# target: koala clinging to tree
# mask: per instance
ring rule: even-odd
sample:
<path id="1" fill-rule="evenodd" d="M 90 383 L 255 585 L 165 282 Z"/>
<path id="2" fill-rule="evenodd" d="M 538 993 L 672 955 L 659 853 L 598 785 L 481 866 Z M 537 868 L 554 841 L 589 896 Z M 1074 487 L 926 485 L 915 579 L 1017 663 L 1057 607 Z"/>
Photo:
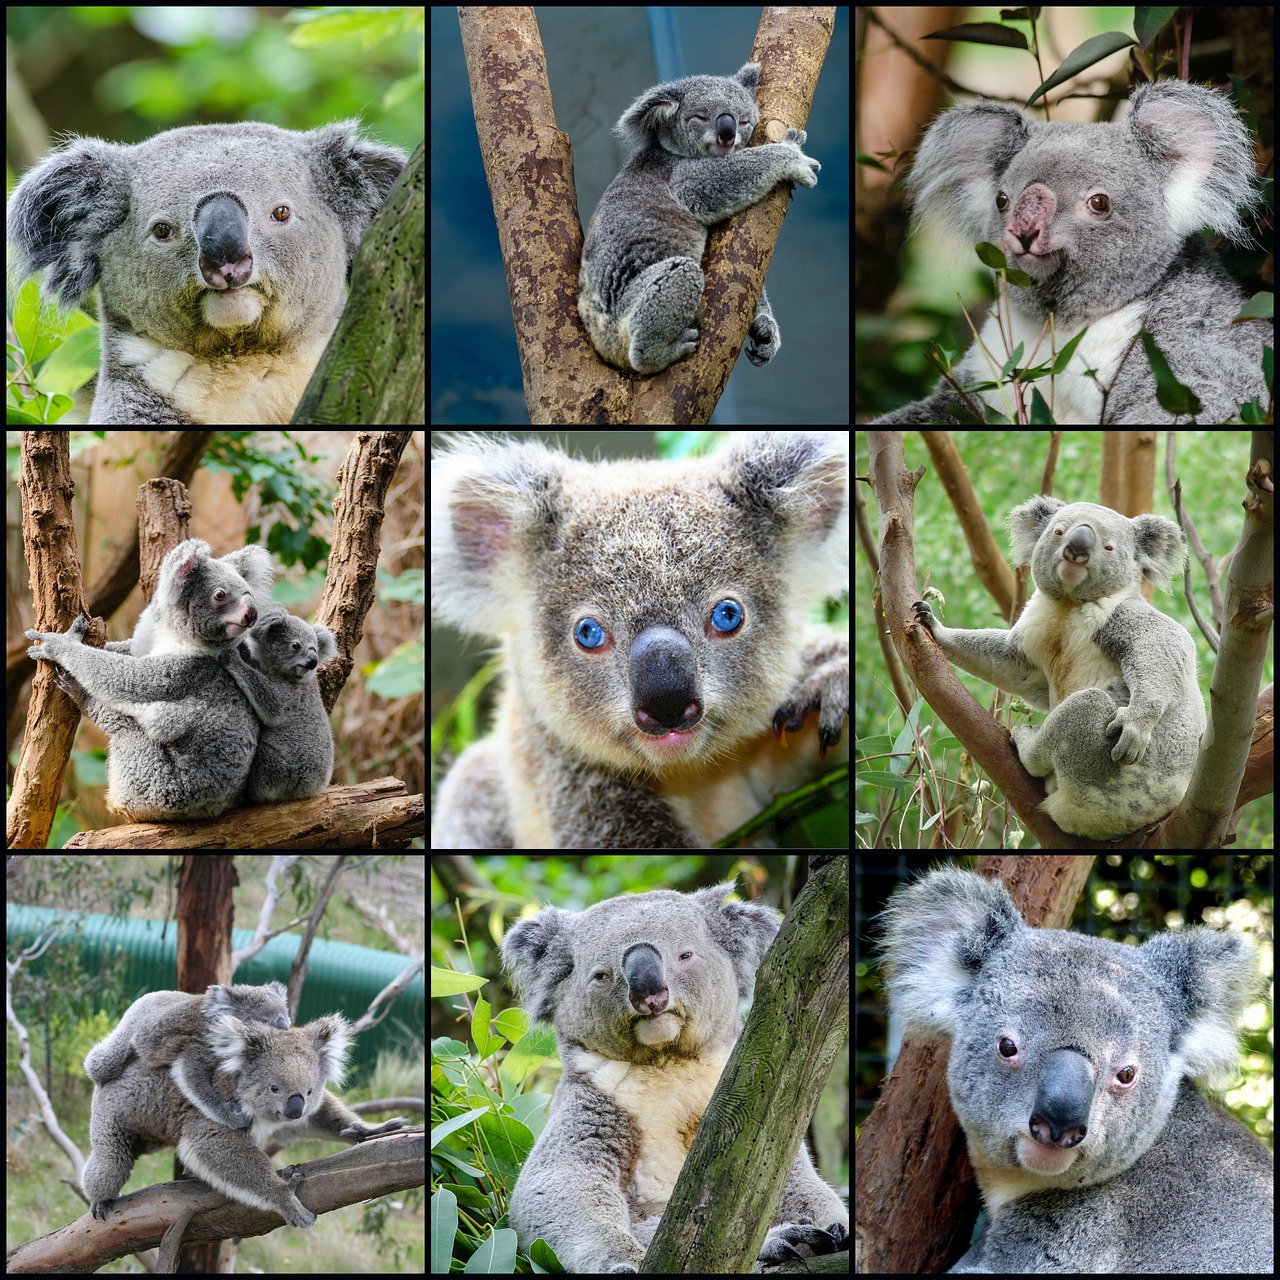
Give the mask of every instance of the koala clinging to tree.
<path id="1" fill-rule="evenodd" d="M 936 871 L 893 895 L 885 933 L 891 1004 L 910 1034 L 949 1038 L 948 1086 L 989 1216 L 984 1236 L 951 1270 L 964 1273 L 1273 1273 L 1274 1169 L 1269 1152 L 1246 1128 L 1203 1098 L 1191 1082 L 1224 1085 L 1238 1069 L 1236 1023 L 1260 984 L 1256 961 L 1242 935 L 1199 927 L 1158 935 L 1139 948 L 1065 931 L 1027 928 L 1003 885 L 966 871 Z"/>
<path id="2" fill-rule="evenodd" d="M 86 1074 L 98 1085 L 119 1078 L 131 1061 L 140 1060 L 152 1068 L 170 1067 L 175 1082 L 189 1101 L 211 1119 L 230 1128 L 247 1128 L 254 1117 L 238 1101 L 226 1099 L 214 1080 L 219 1067 L 208 1038 L 219 1018 L 229 1015 L 245 1023 L 262 1022 L 281 1029 L 290 1027 L 286 988 L 278 981 L 262 985 L 210 986 L 203 995 L 174 991 L 146 993 L 132 1004 L 111 1034 L 89 1051 L 84 1062 Z"/>
<path id="3" fill-rule="evenodd" d="M 606 361 L 620 368 L 653 375 L 696 349 L 699 333 L 695 320 L 703 289 L 702 259 L 708 228 L 752 206 L 782 181 L 813 187 L 821 164 L 803 153 L 806 132 L 789 128 L 783 141 L 746 148 L 760 117 L 755 101 L 761 67 L 752 62 L 730 77 L 695 76 L 656 86 L 638 98 L 619 121 L 615 131 L 636 150 L 602 197 L 589 226 L 581 261 L 579 313 L 595 348 Z M 749 359 L 759 366 L 772 359 L 781 344 L 778 328 L 763 289 L 745 346 Z"/>
<path id="4" fill-rule="evenodd" d="M 44 296 L 68 308 L 80 305 L 96 283 L 100 297 L 102 359 L 90 424 L 288 424 L 339 317 L 347 275 L 362 236 L 405 166 L 403 152 L 359 138 L 356 121 L 347 121 L 297 133 L 259 122 L 172 128 L 137 145 L 120 145 L 92 138 L 74 139 L 32 169 L 14 190 L 7 223 L 23 278 L 48 265 Z"/>
<path id="5" fill-rule="evenodd" d="M 751 995 L 756 968 L 778 930 L 778 914 L 767 907 L 724 900 L 733 885 L 725 884 L 686 895 L 664 890 L 614 898 L 578 914 L 550 907 L 514 925 L 503 942 L 503 957 L 534 1020 L 555 1023 L 562 1073 L 551 1104 L 551 1115 L 518 1177 L 508 1210 L 523 1250 L 542 1237 L 568 1270 L 588 1274 L 636 1272 L 668 1202 L 700 1121 L 741 1028 L 739 1008 Z M 801 1244 L 812 1254 L 847 1249 L 848 1213 L 840 1199 L 817 1174 L 802 1143 L 785 1185 L 777 1216 L 759 1252 L 761 1262 L 792 1260 Z"/>
<path id="6" fill-rule="evenodd" d="M 252 1115 L 252 1130 L 229 1129 L 192 1105 L 168 1072 L 134 1060 L 117 1079 L 95 1086 L 90 1121 L 92 1151 L 80 1179 L 94 1217 L 104 1219 L 128 1179 L 137 1155 L 173 1146 L 186 1168 L 201 1180 L 240 1204 L 275 1212 L 294 1227 L 310 1227 L 317 1217 L 296 1196 L 297 1175 L 288 1170 L 278 1173 L 258 1145 L 275 1135 L 358 1142 L 400 1129 L 404 1122 L 398 1118 L 370 1127 L 325 1089 L 326 1082 L 341 1078 L 351 1027 L 339 1015 L 328 1015 L 304 1026 L 283 1030 L 271 1026 L 247 1024 L 227 1015 L 214 1019 L 206 1035 L 219 1071 L 213 1079 L 228 1105 L 240 1105 Z"/>
<path id="7" fill-rule="evenodd" d="M 909 181 L 918 219 L 948 229 L 970 247 L 977 241 L 994 242 L 1010 264 L 1030 276 L 1030 288 L 1009 284 L 1008 338 L 992 314 L 979 336 L 997 362 L 1022 345 L 1022 364 L 1050 363 L 1085 326 L 1088 330 L 1064 371 L 1038 385 L 1059 424 L 1156 424 L 1197 416 L 1206 423 L 1235 419 L 1241 404 L 1255 398 L 1268 403 L 1262 352 L 1273 331 L 1267 322 L 1234 323 L 1245 297 L 1199 234 L 1206 225 L 1232 241 L 1248 241 L 1237 209 L 1254 201 L 1258 187 L 1250 138 L 1227 95 L 1176 80 L 1138 87 L 1122 123 L 1033 122 L 1012 106 L 983 101 L 956 107 L 940 116 L 923 137 Z M 944 380 L 932 395 L 876 419 L 881 424 L 953 424 L 962 401 Z M 1152 337 L 1176 377 L 1200 402 L 1161 405 L 1141 331 Z M 962 387 L 991 379 L 990 360 L 976 343 L 956 366 Z M 1000 413 L 1010 414 L 1010 388 L 974 393 Z M 1056 315 L 1054 346 L 1047 335 L 1033 360 L 1045 320 Z"/>
<path id="8" fill-rule="evenodd" d="M 254 545 L 215 561 L 206 542 L 190 538 L 171 549 L 162 563 L 155 597 L 142 616 L 133 642 L 119 642 L 111 652 L 83 644 L 89 620 L 82 616 L 63 634 L 27 630 L 28 638 L 42 642 L 28 649 L 28 656 L 55 663 L 57 683 L 110 738 L 107 767 L 108 807 L 136 822 L 215 817 L 241 802 L 259 735 L 258 722 L 232 678 L 216 659 L 258 620 L 257 602 L 270 596 L 273 574 L 270 556 Z"/>
<path id="9" fill-rule="evenodd" d="M 810 606 L 848 588 L 847 437 L 839 433 L 772 433 L 743 437 L 712 457 L 676 462 L 581 463 L 535 443 L 459 442 L 434 456 L 432 468 L 432 604 L 436 614 L 463 629 L 502 640 L 506 682 L 497 730 L 460 756 L 437 793 L 432 836 L 433 848 L 710 848 L 786 789 L 814 778 L 828 749 L 837 757 L 849 703 L 848 638 L 808 626 Z"/>
<path id="10" fill-rule="evenodd" d="M 1038 497 L 1012 511 L 1008 521 L 1015 564 L 1030 564 L 1036 591 L 1012 629 L 956 630 L 939 624 L 926 602 L 915 602 L 915 612 L 949 659 L 965 670 L 1051 713 L 1040 727 L 1017 726 L 1011 731 L 1018 754 L 1029 774 L 1047 779 L 1049 794 L 1042 807 L 1062 830 L 1097 840 L 1115 839 L 1163 818 L 1179 805 L 1191 779 L 1206 718 L 1197 683 L 1195 645 L 1187 630 L 1142 598 L 1143 579 L 1167 589 L 1174 574 L 1183 572 L 1188 561 L 1181 529 L 1168 519 L 1148 514 L 1131 519 L 1098 505 Z"/>

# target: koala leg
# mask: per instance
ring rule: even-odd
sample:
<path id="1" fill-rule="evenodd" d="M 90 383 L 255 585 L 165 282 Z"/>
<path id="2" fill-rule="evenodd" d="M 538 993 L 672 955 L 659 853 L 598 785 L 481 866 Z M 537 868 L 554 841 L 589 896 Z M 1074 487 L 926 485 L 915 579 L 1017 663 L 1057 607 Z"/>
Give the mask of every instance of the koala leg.
<path id="1" fill-rule="evenodd" d="M 657 372 L 696 349 L 699 332 L 693 323 L 702 294 L 704 279 L 699 263 L 688 257 L 674 257 L 655 264 L 641 273 L 630 286 L 622 310 L 629 339 L 629 362 L 640 373 Z"/>
<path id="2" fill-rule="evenodd" d="M 767 293 L 763 288 L 749 332 L 745 347 L 748 358 L 755 365 L 762 366 L 775 357 L 780 347 L 780 331 L 767 298 Z"/>
<path id="3" fill-rule="evenodd" d="M 81 1176 L 81 1186 L 90 1203 L 91 1213 L 97 1219 L 105 1219 L 120 1191 L 128 1180 L 134 1164 L 136 1135 L 130 1127 L 116 1121 L 104 1111 L 95 1110 L 91 1116 L 90 1128 L 92 1149 Z"/>

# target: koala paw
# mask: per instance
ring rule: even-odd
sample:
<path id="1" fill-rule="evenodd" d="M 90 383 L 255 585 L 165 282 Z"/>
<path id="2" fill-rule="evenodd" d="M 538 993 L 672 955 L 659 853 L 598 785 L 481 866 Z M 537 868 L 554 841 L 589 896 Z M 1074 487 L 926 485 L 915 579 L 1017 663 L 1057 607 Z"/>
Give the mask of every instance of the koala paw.
<path id="1" fill-rule="evenodd" d="M 250 1112 L 237 1104 L 229 1104 L 224 1115 L 226 1127 L 236 1130 L 247 1129 L 251 1124 L 253 1117 Z"/>
<path id="2" fill-rule="evenodd" d="M 361 1122 L 351 1124 L 340 1130 L 339 1136 L 356 1141 L 364 1141 L 371 1138 L 396 1131 L 404 1127 L 405 1121 L 398 1117 L 387 1121 L 378 1126 L 369 1126 Z"/>
<path id="3" fill-rule="evenodd" d="M 820 1228 L 805 1218 L 792 1223 L 784 1223 L 769 1229 L 756 1260 L 767 1265 L 806 1260 L 810 1257 L 848 1250 L 848 1228 L 841 1223 L 832 1223 L 825 1229 Z"/>
<path id="4" fill-rule="evenodd" d="M 1114 762 L 1127 764 L 1136 764 L 1144 758 L 1148 748 L 1154 726 L 1141 723 L 1130 719 L 1130 708 L 1126 706 L 1119 709 L 1109 724 L 1106 731 L 1108 736 L 1118 735 L 1118 739 L 1110 754 Z"/>
<path id="5" fill-rule="evenodd" d="M 927 628 L 932 632 L 936 619 L 929 604 L 923 601 L 915 601 L 912 607 L 916 615 L 916 621 Z"/>
<path id="6" fill-rule="evenodd" d="M 775 320 L 769 315 L 757 313 L 750 327 L 745 347 L 745 351 L 749 360 L 758 367 L 769 362 L 777 353 L 780 348 L 780 332 Z"/>
<path id="7" fill-rule="evenodd" d="M 114 1199 L 98 1201 L 92 1202 L 90 1209 L 91 1215 L 98 1220 L 105 1220 L 115 1203 Z"/>
<path id="8" fill-rule="evenodd" d="M 789 143 L 795 146 L 798 152 L 796 165 L 787 176 L 793 182 L 808 187 L 816 185 L 816 175 L 822 165 L 815 159 L 804 154 L 802 150 L 807 138 L 805 130 L 788 129 L 784 138 L 784 143 Z"/>
<path id="9" fill-rule="evenodd" d="M 65 633 L 51 633 L 41 632 L 33 629 L 25 631 L 27 638 L 41 643 L 28 649 L 28 656 L 34 659 L 44 658 L 56 660 L 56 655 L 67 648 L 69 644 L 81 644 L 89 626 L 89 618 L 82 613 L 73 622 Z"/>
<path id="10" fill-rule="evenodd" d="M 819 747 L 821 756 L 839 741 L 850 709 L 849 658 L 848 639 L 841 637 L 824 635 L 807 645 L 804 656 L 804 668 L 808 673 L 794 690 L 786 703 L 776 711 L 773 720 L 773 731 L 780 737 L 787 731 L 799 731 L 810 711 L 819 710 Z"/>

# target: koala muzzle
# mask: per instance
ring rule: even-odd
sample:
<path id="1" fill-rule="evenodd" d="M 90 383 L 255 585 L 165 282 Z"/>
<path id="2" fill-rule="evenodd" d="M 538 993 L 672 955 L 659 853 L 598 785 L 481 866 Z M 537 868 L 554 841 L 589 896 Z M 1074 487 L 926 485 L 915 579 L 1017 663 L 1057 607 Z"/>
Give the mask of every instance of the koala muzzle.
<path id="1" fill-rule="evenodd" d="M 200 252 L 199 265 L 202 277 L 208 285 L 216 289 L 233 289 L 242 287 L 248 282 L 253 270 L 253 258 L 250 250 L 248 216 L 244 206 L 232 196 L 223 194 L 210 197 L 198 208 L 195 224 L 196 236 Z"/>
<path id="2" fill-rule="evenodd" d="M 666 626 L 654 626 L 642 631 L 631 647 L 630 662 L 633 714 L 636 723 L 643 732 L 660 737 L 672 731 L 690 729 L 702 716 L 694 657 L 690 642 L 681 632 Z"/>
<path id="3" fill-rule="evenodd" d="M 651 1016 L 664 1012 L 669 1002 L 669 991 L 664 978 L 661 957 L 654 948 L 646 944 L 637 944 L 624 955 L 623 970 L 628 986 L 628 998 L 633 1008 L 642 1015 Z"/>
<path id="4" fill-rule="evenodd" d="M 304 1100 L 301 1095 L 295 1094 L 290 1096 L 285 1105 L 284 1112 L 287 1118 L 297 1120 L 303 1115 L 304 1107 Z"/>
<path id="5" fill-rule="evenodd" d="M 1096 537 L 1091 527 L 1087 525 L 1080 525 L 1071 531 L 1070 536 L 1063 546 L 1062 553 L 1065 558 L 1076 562 L 1087 563 L 1096 545 Z"/>
<path id="6" fill-rule="evenodd" d="M 716 124 L 717 139 L 723 145 L 729 146 L 736 142 L 738 125 L 736 117 L 726 113 L 717 117 Z"/>
<path id="7" fill-rule="evenodd" d="M 1047 1053 L 1038 1087 L 1029 1126 L 1031 1135 L 1042 1145 L 1067 1149 L 1078 1145 L 1086 1136 L 1094 1092 L 1094 1073 L 1088 1061 L 1082 1054 L 1068 1048 Z"/>

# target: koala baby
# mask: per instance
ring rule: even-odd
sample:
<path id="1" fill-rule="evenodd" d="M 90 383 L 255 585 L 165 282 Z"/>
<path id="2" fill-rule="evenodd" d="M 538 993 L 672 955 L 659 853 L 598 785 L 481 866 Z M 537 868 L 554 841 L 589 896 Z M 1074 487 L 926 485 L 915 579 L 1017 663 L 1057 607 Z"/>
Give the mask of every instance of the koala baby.
<path id="1" fill-rule="evenodd" d="M 222 661 L 261 723 L 258 747 L 249 773 L 248 798 L 252 803 L 268 803 L 308 797 L 323 791 L 331 779 L 334 751 L 332 734 L 315 671 L 318 665 L 338 655 L 334 633 L 277 609 L 265 614 L 240 643 L 223 652 Z"/>
<path id="2" fill-rule="evenodd" d="M 849 708 L 848 638 L 808 627 L 810 607 L 848 586 L 847 436 L 819 432 L 738 437 L 720 455 L 682 462 L 581 463 L 535 443 L 461 442 L 432 461 L 432 605 L 438 615 L 463 629 L 501 640 L 506 681 L 498 729 L 492 738 L 469 748 L 455 764 L 437 794 L 432 848 L 710 848 L 778 794 L 817 775 L 824 751 L 838 747 Z M 784 745 L 783 730 L 799 731 L 812 711 L 818 723 Z"/>
<path id="3" fill-rule="evenodd" d="M 283 1029 L 290 1027 L 286 988 L 279 981 L 263 985 L 212 986 L 202 995 L 167 990 L 146 994 L 133 1003 L 110 1035 L 89 1051 L 84 1063 L 87 1075 L 98 1085 L 118 1078 L 132 1060 L 139 1059 L 154 1068 L 170 1066 L 175 1081 L 188 1100 L 211 1119 L 232 1129 L 247 1128 L 254 1117 L 237 1100 L 226 1100 L 213 1080 L 218 1064 L 208 1043 L 208 1032 L 221 1016 L 232 1016 L 244 1023 L 261 1022 Z"/>
<path id="4" fill-rule="evenodd" d="M 578 1273 L 636 1272 L 658 1225 L 707 1104 L 740 1031 L 739 1006 L 751 996 L 756 968 L 778 930 L 778 914 L 767 907 L 724 900 L 731 883 L 685 895 L 663 890 L 610 899 L 578 914 L 549 907 L 512 927 L 503 942 L 503 957 L 534 1020 L 554 1023 L 563 1073 L 553 1096 L 550 1118 L 523 1167 L 509 1202 L 509 1219 L 525 1252 L 537 1237 L 547 1240 L 566 1269 Z M 803 1143 L 785 1185 L 779 1211 L 759 1253 L 761 1262 L 794 1259 L 798 1244 L 817 1254 L 847 1249 L 848 1210 L 817 1174 Z"/>
<path id="5" fill-rule="evenodd" d="M 247 547 L 220 560 L 211 559 L 209 544 L 192 538 L 171 549 L 162 563 L 156 594 L 141 620 L 133 642 L 119 642 L 111 652 L 82 644 L 89 620 L 82 616 L 63 634 L 26 631 L 28 638 L 42 642 L 28 650 L 28 656 L 56 663 L 58 684 L 110 738 L 107 768 L 109 808 L 135 822 L 215 817 L 241 802 L 258 739 L 258 722 L 232 678 L 216 658 L 258 620 L 255 601 L 268 598 L 273 574 L 269 555 L 259 547 Z"/>
<path id="6" fill-rule="evenodd" d="M 755 63 L 745 65 L 732 77 L 696 76 L 657 86 L 640 96 L 619 121 L 615 131 L 636 150 L 603 195 L 590 223 L 581 260 L 579 314 L 596 350 L 611 365 L 653 375 L 696 349 L 699 330 L 694 324 L 704 284 L 701 262 L 708 228 L 754 205 L 782 181 L 813 187 L 820 164 L 803 153 L 806 132 L 789 128 L 783 141 L 744 150 L 760 118 L 756 100 L 760 69 Z M 763 289 L 745 347 L 750 360 L 760 366 L 772 358 L 781 344 L 778 329 Z"/>
<path id="7" fill-rule="evenodd" d="M 293 1029 L 247 1024 L 225 1015 L 212 1020 L 205 1034 L 219 1072 L 212 1078 L 227 1105 L 239 1104 L 252 1115 L 251 1131 L 222 1126 L 190 1102 L 168 1071 L 152 1068 L 140 1059 L 128 1064 L 120 1077 L 95 1087 L 90 1118 L 91 1153 L 81 1179 L 95 1218 L 104 1219 L 127 1181 L 137 1155 L 173 1146 L 186 1168 L 198 1178 L 240 1204 L 275 1212 L 293 1227 L 311 1227 L 316 1217 L 296 1196 L 297 1173 L 278 1174 L 258 1145 L 275 1135 L 357 1142 L 402 1128 L 399 1117 L 371 1128 L 325 1089 L 325 1082 L 341 1078 L 351 1027 L 336 1014 Z"/>
<path id="8" fill-rule="evenodd" d="M 963 871 L 936 871 L 895 894 L 889 906 L 885 939 L 892 1007 L 911 1034 L 949 1038 L 948 1085 L 988 1213 L 985 1235 L 951 1270 L 1001 1274 L 1226 1272 L 1268 1274 L 1273 1271 L 1273 1165 L 1269 1153 L 1251 1133 L 1204 1098 L 1191 1083 L 1224 1084 L 1237 1069 L 1236 1025 L 1259 983 L 1257 965 L 1243 936 L 1199 927 L 1161 935 L 1135 947 L 1069 932 L 1026 928 L 1003 884 Z"/>
<path id="9" fill-rule="evenodd" d="M 1031 276 L 1030 288 L 1009 287 L 1011 337 L 1005 337 L 993 312 L 979 339 L 999 360 L 1022 345 L 1021 364 L 1050 362 L 1080 330 L 1089 327 L 1065 371 L 1040 387 L 1061 424 L 1156 424 L 1197 417 L 1204 423 L 1236 419 L 1241 402 L 1268 399 L 1261 358 L 1272 331 L 1266 323 L 1233 324 L 1245 297 L 1199 235 L 1206 225 L 1232 240 L 1248 240 L 1236 209 L 1254 199 L 1257 185 L 1250 138 L 1228 96 L 1177 80 L 1141 86 L 1134 93 L 1121 124 L 1038 123 L 1011 106 L 983 101 L 953 108 L 934 121 L 921 143 L 909 182 L 918 218 L 954 232 L 969 249 L 977 240 L 997 243 L 1012 266 Z M 955 424 L 961 401 L 943 381 L 931 396 L 876 419 L 881 424 Z M 1139 332 L 1150 333 L 1175 375 L 1199 400 L 1175 411 L 1162 405 Z M 990 379 L 989 361 L 976 343 L 957 366 L 957 379 L 965 386 Z M 1007 395 L 993 389 L 975 394 L 1004 415 L 1011 413 Z M 1049 314 L 1057 315 L 1055 345 L 1039 337 Z"/>
<path id="10" fill-rule="evenodd" d="M 1115 839 L 1162 819 L 1179 804 L 1191 780 L 1206 719 L 1197 681 L 1195 644 L 1185 628 L 1144 600 L 1140 588 L 1144 578 L 1168 590 L 1173 574 L 1184 572 L 1187 556 L 1179 526 L 1154 514 L 1129 519 L 1103 506 L 1039 497 L 1015 509 L 1008 518 L 1014 562 L 1030 565 L 1036 591 L 1012 629 L 954 630 L 939 623 L 926 603 L 916 601 L 915 612 L 950 660 L 969 672 L 1051 713 L 1040 727 L 1017 726 L 1011 731 L 1019 757 L 1030 775 L 1045 778 L 1049 794 L 1042 807 L 1062 830 L 1097 840 Z"/>
<path id="11" fill-rule="evenodd" d="M 100 297 L 102 359 L 90 424 L 287 424 L 337 323 L 347 274 L 362 236 L 401 174 L 404 153 L 360 139 L 355 120 L 295 133 L 259 122 L 174 128 L 136 145 L 119 145 L 88 137 L 69 142 L 31 170 L 14 191 L 7 224 L 24 277 L 49 265 L 43 294 L 68 308 L 81 305 L 96 283 Z"/>

